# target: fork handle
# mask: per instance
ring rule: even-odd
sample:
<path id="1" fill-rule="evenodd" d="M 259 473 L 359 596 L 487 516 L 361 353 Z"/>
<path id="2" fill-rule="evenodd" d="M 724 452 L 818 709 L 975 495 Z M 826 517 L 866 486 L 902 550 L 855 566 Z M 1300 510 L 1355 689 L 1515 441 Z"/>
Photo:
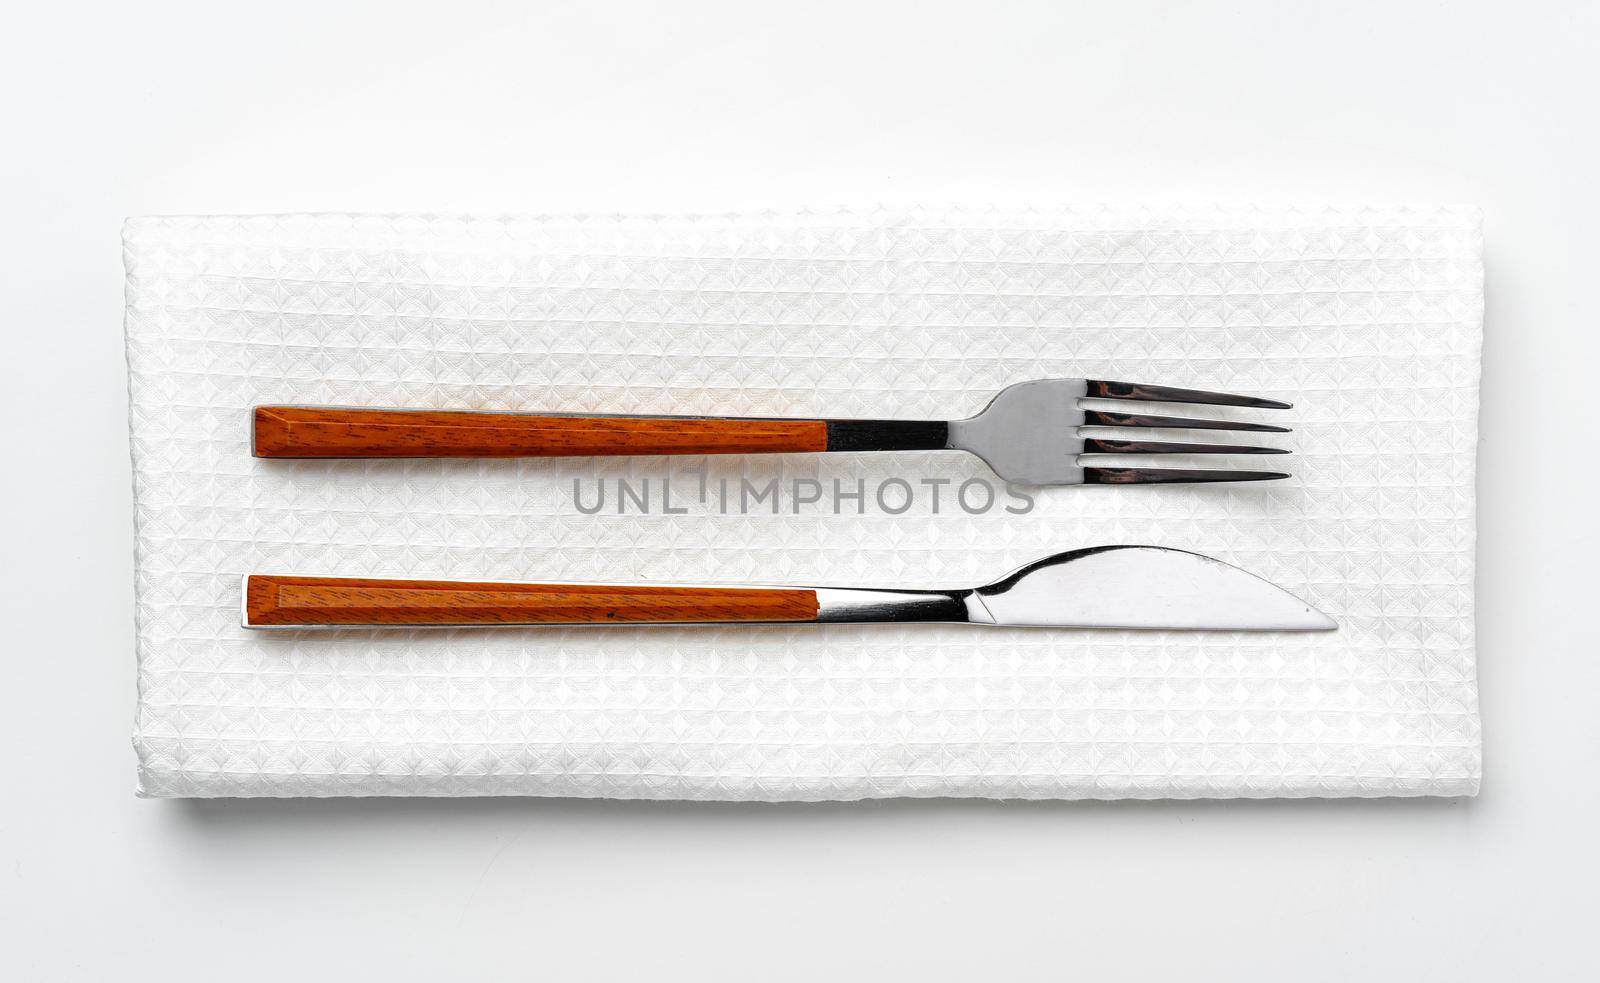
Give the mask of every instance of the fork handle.
<path id="1" fill-rule="evenodd" d="M 259 406 L 254 409 L 252 444 L 256 458 L 433 458 L 679 455 L 933 449 L 946 447 L 948 426 L 937 421 L 784 419 L 728 417 L 560 415 L 434 410 L 401 410 L 279 406 Z"/>

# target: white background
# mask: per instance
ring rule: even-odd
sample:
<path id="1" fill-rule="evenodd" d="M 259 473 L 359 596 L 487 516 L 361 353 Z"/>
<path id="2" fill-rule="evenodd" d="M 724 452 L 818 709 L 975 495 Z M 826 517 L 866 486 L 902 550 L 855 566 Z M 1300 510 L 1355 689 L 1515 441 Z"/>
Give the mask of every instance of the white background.
<path id="1" fill-rule="evenodd" d="M 1594 978 L 1600 735 L 1595 450 L 1600 309 L 1586 288 L 1600 274 L 1599 7 L 1593 3 L 993 3 L 701 5 L 394 3 L 27 4 L 0 16 L 1 473 L 0 978 L 21 980 L 562 979 L 1034 978 L 1232 980 Z M 142 801 L 134 798 L 131 510 L 121 326 L 120 221 L 129 214 L 313 210 L 670 211 L 946 201 L 1477 202 L 1486 212 L 1489 293 L 1480 456 L 1479 630 L 1485 753 L 1484 793 L 1475 800 L 1030 804 L 942 801 L 783 806 L 557 801 Z"/>

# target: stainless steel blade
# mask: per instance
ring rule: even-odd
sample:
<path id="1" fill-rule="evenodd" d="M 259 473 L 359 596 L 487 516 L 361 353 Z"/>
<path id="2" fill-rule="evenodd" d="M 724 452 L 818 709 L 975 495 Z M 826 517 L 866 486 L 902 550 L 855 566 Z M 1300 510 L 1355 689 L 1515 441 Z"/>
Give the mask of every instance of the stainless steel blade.
<path id="1" fill-rule="evenodd" d="M 1186 551 L 1148 546 L 1108 546 L 1063 553 L 1035 562 L 990 585 L 973 590 L 967 599 L 971 622 L 1001 625 L 1159 629 L 1316 631 L 1337 628 L 1333 620 L 1277 585 L 1219 560 Z"/>

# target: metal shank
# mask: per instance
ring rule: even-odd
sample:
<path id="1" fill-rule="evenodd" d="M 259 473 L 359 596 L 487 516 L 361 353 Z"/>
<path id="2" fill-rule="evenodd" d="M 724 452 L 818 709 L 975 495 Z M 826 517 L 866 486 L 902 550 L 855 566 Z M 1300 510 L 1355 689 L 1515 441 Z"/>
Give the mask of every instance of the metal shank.
<path id="1" fill-rule="evenodd" d="M 975 592 L 971 590 L 939 591 L 887 591 L 846 588 L 817 588 L 818 613 L 816 619 L 817 623 L 880 623 L 891 622 L 914 623 L 966 623 L 972 621 L 969 603 Z"/>

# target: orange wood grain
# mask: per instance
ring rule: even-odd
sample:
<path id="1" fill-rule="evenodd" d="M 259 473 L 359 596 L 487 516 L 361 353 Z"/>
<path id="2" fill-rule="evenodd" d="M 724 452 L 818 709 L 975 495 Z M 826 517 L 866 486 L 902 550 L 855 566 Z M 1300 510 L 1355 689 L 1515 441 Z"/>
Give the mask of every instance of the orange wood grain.
<path id="1" fill-rule="evenodd" d="M 827 449 L 826 423 L 819 420 L 775 420 L 689 417 L 673 418 L 572 416 L 420 410 L 390 410 L 263 406 L 254 409 L 253 453 L 260 458 L 423 458 L 819 452 Z"/>
<path id="2" fill-rule="evenodd" d="M 378 626 L 675 623 L 692 622 L 807 622 L 815 620 L 819 605 L 814 590 L 497 583 L 250 575 L 244 584 L 247 627 L 358 625 Z"/>

